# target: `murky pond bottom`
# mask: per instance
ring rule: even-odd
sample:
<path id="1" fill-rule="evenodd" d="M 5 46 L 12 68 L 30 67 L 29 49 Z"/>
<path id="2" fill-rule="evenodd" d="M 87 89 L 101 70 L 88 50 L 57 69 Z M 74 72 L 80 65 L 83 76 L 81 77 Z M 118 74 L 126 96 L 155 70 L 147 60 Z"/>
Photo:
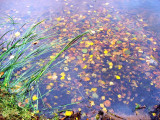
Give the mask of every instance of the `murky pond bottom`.
<path id="1" fill-rule="evenodd" d="M 28 2 L 23 4 L 27 13 L 19 11 L 23 8 L 12 8 L 6 11 L 4 7 L 0 8 L 5 11 L 4 13 L 8 14 L 14 18 L 19 22 L 31 20 L 35 18 L 39 19 L 48 18 L 42 25 L 43 29 L 53 25 L 56 22 L 53 32 L 57 32 L 56 38 L 50 39 L 51 42 L 57 39 L 61 41 L 65 39 L 69 40 L 74 36 L 87 30 L 92 30 L 92 34 L 84 37 L 81 39 L 82 41 L 72 47 L 61 55 L 59 59 L 60 60 L 68 56 L 69 58 L 59 65 L 58 65 L 43 77 L 43 81 L 39 86 L 42 95 L 48 92 L 39 103 L 39 109 L 49 117 L 54 116 L 50 114 L 55 111 L 69 109 L 76 111 L 82 111 L 82 118 L 93 118 L 99 110 L 114 112 L 120 114 L 126 114 L 128 115 L 133 114 L 136 104 L 145 105 L 147 106 L 147 113 L 151 107 L 160 102 L 160 80 L 159 61 L 160 57 L 159 50 L 160 50 L 158 37 L 159 31 L 151 27 L 152 20 L 145 16 L 146 12 L 141 12 L 137 13 L 138 6 L 135 4 L 136 8 L 135 10 L 133 5 L 132 11 L 126 12 L 127 8 L 124 11 L 116 7 L 116 2 L 107 1 L 81 1 L 81 2 L 69 0 L 59 1 L 48 1 L 53 4 L 59 3 L 55 10 L 51 4 L 45 4 L 47 9 L 44 9 Z M 62 47 L 60 47 L 50 55 L 46 56 L 51 60 Z M 159 18 L 156 19 L 157 24 L 156 25 L 160 23 Z M 140 9 L 144 10 L 140 4 Z M 41 8 L 38 12 L 37 8 Z M 36 11 L 39 15 L 36 15 Z"/>

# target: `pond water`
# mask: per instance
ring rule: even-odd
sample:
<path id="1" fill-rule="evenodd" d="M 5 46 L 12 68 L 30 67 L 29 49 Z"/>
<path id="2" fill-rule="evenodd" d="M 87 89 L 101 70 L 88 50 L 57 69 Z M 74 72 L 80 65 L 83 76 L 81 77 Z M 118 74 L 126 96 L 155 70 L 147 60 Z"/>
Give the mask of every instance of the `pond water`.
<path id="1" fill-rule="evenodd" d="M 0 0 L 0 10 L 1 16 L 10 15 L 17 23 L 34 22 L 46 19 L 41 28 L 47 28 L 54 25 L 55 21 L 57 23 L 52 32 L 57 32 L 56 37 L 50 39 L 51 42 L 57 39 L 69 39 L 87 30 L 100 31 L 94 34 L 83 37 L 82 41 L 63 53 L 56 62 L 63 59 L 65 55 L 70 58 L 58 65 L 43 77 L 43 81 L 39 86 L 41 93 L 44 94 L 50 90 L 54 89 L 42 98 L 47 108 L 44 109 L 43 102 L 39 101 L 39 109 L 49 117 L 52 117 L 51 112 L 58 110 L 72 109 L 75 111 L 82 110 L 82 118 L 94 118 L 95 114 L 101 109 L 106 110 L 106 109 L 113 113 L 131 115 L 135 108 L 135 104 L 146 105 L 147 107 L 146 111 L 148 112 L 152 106 L 160 103 L 160 66 L 159 62 L 160 58 L 160 38 L 159 40 L 160 32 L 160 0 L 100 0 L 80 0 L 82 1 L 74 0 L 33 0 L 35 1 L 27 0 L 13 0 L 15 1 L 7 0 Z M 63 47 L 60 47 L 44 57 L 49 57 L 54 56 Z M 4 31 L 9 28 L 5 27 L 0 29 L 0 31 Z M 77 102 L 81 102 L 78 104 L 73 104 Z M 67 104 L 69 106 L 62 106 Z"/>

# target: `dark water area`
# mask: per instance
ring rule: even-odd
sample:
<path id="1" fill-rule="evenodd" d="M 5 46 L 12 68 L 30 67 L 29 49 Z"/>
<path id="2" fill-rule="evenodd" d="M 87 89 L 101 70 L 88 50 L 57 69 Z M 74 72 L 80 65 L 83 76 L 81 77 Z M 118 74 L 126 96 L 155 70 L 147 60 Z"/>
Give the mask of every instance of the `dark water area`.
<path id="1" fill-rule="evenodd" d="M 92 35 L 83 37 L 81 42 L 74 46 L 64 53 L 58 60 L 64 60 L 62 63 L 53 68 L 42 78 L 43 82 L 39 86 L 42 95 L 51 90 L 47 95 L 43 96 L 43 102 L 39 100 L 39 109 L 49 117 L 52 117 L 51 113 L 59 110 L 72 109 L 75 111 L 82 110 L 82 117 L 93 119 L 97 112 L 100 109 L 114 113 L 128 115 L 133 114 L 136 104 L 145 105 L 147 106 L 146 113 L 155 105 L 160 103 L 160 63 L 159 65 L 160 57 L 160 38 L 159 40 L 160 32 L 160 0 L 104 0 L 59 0 L 33 0 L 35 1 L 27 0 L 0 0 L 0 17 L 4 17 L 7 22 L 7 15 L 12 16 L 16 23 L 20 23 L 19 26 L 27 22 L 31 23 L 45 19 L 47 20 L 41 25 L 41 29 L 43 29 L 56 25 L 50 32 L 55 32 L 57 33 L 55 37 L 50 39 L 51 42 L 59 38 L 59 42 L 70 39 L 75 36 L 90 29 L 99 32 Z M 62 47 L 58 46 L 57 49 L 50 52 L 44 56 L 49 59 L 54 56 Z M 4 24 L 0 29 L 0 36 L 7 29 L 13 28 L 8 24 Z M 70 57 L 64 61 L 65 56 Z"/>

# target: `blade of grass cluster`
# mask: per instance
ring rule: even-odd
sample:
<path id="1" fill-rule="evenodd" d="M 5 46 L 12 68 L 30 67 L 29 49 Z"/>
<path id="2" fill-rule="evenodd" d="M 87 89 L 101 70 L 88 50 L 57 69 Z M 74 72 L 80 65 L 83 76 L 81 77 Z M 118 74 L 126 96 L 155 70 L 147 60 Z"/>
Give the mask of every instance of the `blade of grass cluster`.
<path id="1" fill-rule="evenodd" d="M 26 87 L 33 82 L 39 80 L 39 78 L 43 75 L 46 70 L 53 62 L 54 61 L 59 57 L 62 53 L 63 52 L 69 48 L 69 46 L 70 48 L 73 43 L 74 43 L 80 38 L 90 32 L 88 31 L 85 32 L 77 36 L 70 41 L 57 55 L 51 60 L 43 67 L 42 68 L 40 71 L 40 73 L 33 78 L 29 79 L 31 80 L 24 84 L 24 86 L 20 89 L 24 89 L 22 88 Z"/>
<path id="2" fill-rule="evenodd" d="M 6 32 L 0 37 L 0 40 L 8 33 L 14 30 L 10 30 Z"/>
<path id="3" fill-rule="evenodd" d="M 49 110 L 59 109 L 59 108 L 68 106 L 81 103 L 82 101 L 78 102 L 76 102 L 68 104 L 57 106 L 59 107 L 49 108 L 44 108 L 43 110 L 51 109 Z"/>
<path id="4" fill-rule="evenodd" d="M 42 95 L 40 91 L 39 87 L 37 88 L 42 102 L 44 107 L 45 107 L 45 104 L 42 98 Z M 38 98 L 39 98 L 39 97 L 38 96 Z"/>
<path id="5" fill-rule="evenodd" d="M 53 62 L 54 61 L 66 50 L 70 47 L 71 47 L 72 44 L 77 40 L 88 33 L 88 32 L 89 31 L 85 32 L 80 35 L 79 35 L 71 40 L 59 53 L 54 57 L 56 58 L 54 58 L 47 63 L 42 69 L 40 74 L 37 76 L 36 75 L 37 78 L 35 80 L 39 79 L 43 74 L 44 72 Z"/>
<path id="6" fill-rule="evenodd" d="M 14 19 L 10 16 L 8 15 L 7 15 L 11 21 L 11 24 L 16 25 L 14 24 L 19 24 L 17 23 L 15 23 Z"/>
<path id="7" fill-rule="evenodd" d="M 40 73 L 40 69 L 38 69 L 38 70 L 34 72 L 33 68 L 35 68 L 36 65 L 33 65 L 35 66 L 31 66 L 33 67 L 31 68 L 27 70 L 22 74 L 14 81 L 13 80 L 10 84 L 10 88 L 14 87 L 15 85 L 21 82 L 22 84 L 24 82 L 25 84 L 26 80 L 28 80 L 32 77 L 30 76 L 34 76 L 32 75 L 36 76 Z M 28 89 L 31 89 L 26 87 L 26 85 L 24 85 L 16 91 L 13 92 L 17 93 L 17 92 L 19 93 L 17 94 L 22 95 L 26 92 L 24 91 L 21 90 L 25 88 L 27 89 L 25 90 L 27 90 L 31 91 Z M 49 70 L 56 66 L 57 65 L 61 63 L 65 60 L 67 59 L 62 59 L 64 60 L 59 61 L 55 64 L 49 67 Z M 43 73 L 45 74 L 48 72 L 46 71 Z M 31 83 L 29 86 L 31 87 Z M 22 92 L 19 92 L 17 91 L 21 91 Z M 31 92 L 34 93 L 34 91 Z M 42 82 L 41 80 L 40 82 Z"/>
<path id="8" fill-rule="evenodd" d="M 40 72 L 40 69 L 34 72 L 34 70 L 33 72 L 31 68 L 30 71 L 32 71 L 32 73 L 31 74 L 26 71 L 26 74 L 25 72 L 26 76 L 28 74 L 30 75 L 26 77 L 25 76 L 24 74 L 19 77 L 13 84 L 12 82 L 10 86 L 12 87 L 16 85 L 17 83 L 22 82 L 28 79 L 30 79 L 30 76 L 35 75 L 33 76 L 37 76 Z M 18 93 L 20 95 L 22 95 L 26 92 L 21 90 L 24 88 L 26 88 L 26 91 L 28 89 L 29 91 L 29 88 L 26 87 L 27 84 L 25 84 L 20 88 L 21 89 L 17 91 L 23 91 Z M 60 61 L 50 67 L 49 66 L 49 70 L 59 64 L 63 62 L 65 59 L 64 59 Z M 48 72 L 46 71 L 43 73 L 45 74 Z M 32 91 L 32 95 L 31 96 L 33 95 L 34 91 Z M 45 93 L 44 95 L 41 96 L 43 96 L 49 92 Z M 41 80 L 40 82 L 42 82 Z M 29 82 L 29 81 L 28 80 L 28 82 Z M 30 84 L 28 84 L 28 85 L 29 85 Z M 31 84 L 30 85 L 31 87 Z"/>
<path id="9" fill-rule="evenodd" d="M 14 69 L 9 69 L 6 74 L 7 74 L 4 80 L 3 85 L 4 86 L 6 86 L 7 87 L 11 78 L 11 77 L 13 70 Z"/>
<path id="10" fill-rule="evenodd" d="M 5 56 L 6 58 L 7 54 L 10 54 L 11 53 L 11 49 L 16 47 L 15 46 L 20 40 L 19 40 L 8 49 L 9 50 L 0 56 L 0 59 Z M 17 59 L 25 52 L 26 49 L 19 54 L 19 51 L 22 50 L 24 48 L 24 46 L 21 46 L 20 50 L 17 50 L 18 51 L 17 54 L 15 56 L 17 56 L 17 57 L 15 57 L 16 59 L 15 61 L 17 61 Z M 2 67 L 6 69 L 3 69 L 1 71 L 6 71 L 8 69 L 14 66 L 12 66 L 18 64 L 18 63 L 15 63 L 15 62 L 11 64 L 10 66 L 7 67 Z M 31 32 L 37 25 L 40 24 L 42 21 L 38 23 L 32 27 Z M 38 39 L 44 39 L 44 38 L 52 37 L 52 36 L 47 36 L 48 37 L 38 38 Z M 41 49 L 41 52 L 43 51 L 44 49 Z M 27 59 L 22 59 L 27 61 Z M 38 35 L 36 35 L 36 38 Z M 21 61 L 21 62 L 24 62 L 24 61 Z M 6 81 L 3 82 L 6 83 Z M 42 54 L 42 53 L 39 53 Z M 35 57 L 35 56 L 32 56 Z M 4 60 L 4 58 L 3 59 Z M 31 35 L 31 34 L 30 34 Z M 24 41 L 23 41 L 24 42 Z M 30 41 L 29 42 L 30 42 Z M 9 43 L 8 43 L 9 44 Z M 37 52 L 37 51 L 36 51 Z M 40 51 L 39 51 L 40 52 Z M 34 52 L 33 52 L 34 53 Z M 18 56 L 17 55 L 18 55 Z"/>
<path id="11" fill-rule="evenodd" d="M 22 57 L 22 59 L 17 62 L 18 58 L 20 58 L 27 49 L 31 47 L 29 45 L 27 48 L 23 49 L 23 47 L 21 48 L 20 49 L 19 51 L 18 49 L 16 55 L 15 53 L 15 57 L 14 60 L 16 61 L 11 64 L 9 65 L 11 66 L 6 67 L 3 69 L 1 70 L 4 71 L 12 67 L 16 68 L 21 66 L 23 66 L 28 63 L 29 63 L 32 58 L 39 56 L 47 52 L 46 50 L 48 46 L 47 45 L 42 47 L 41 46 L 36 49 L 28 54 L 28 55 Z M 24 50 L 21 52 L 20 50 Z M 49 47 L 51 47 L 50 45 Z M 22 62 L 22 65 L 21 64 Z"/>

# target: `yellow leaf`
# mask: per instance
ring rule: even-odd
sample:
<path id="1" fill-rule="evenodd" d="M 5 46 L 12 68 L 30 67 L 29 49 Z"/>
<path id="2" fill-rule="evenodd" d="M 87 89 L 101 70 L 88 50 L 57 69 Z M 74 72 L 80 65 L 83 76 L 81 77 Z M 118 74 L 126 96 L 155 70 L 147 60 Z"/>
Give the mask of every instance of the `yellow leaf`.
<path id="1" fill-rule="evenodd" d="M 82 68 L 85 69 L 87 68 L 87 65 L 86 65 Z"/>
<path id="2" fill-rule="evenodd" d="M 59 75 L 64 76 L 65 76 L 65 73 L 63 72 Z"/>
<path id="3" fill-rule="evenodd" d="M 71 116 L 73 113 L 73 111 L 66 111 L 65 114 L 65 116 Z"/>
<path id="4" fill-rule="evenodd" d="M 67 14 L 70 14 L 70 11 L 68 11 Z"/>
<path id="5" fill-rule="evenodd" d="M 106 114 L 107 110 L 105 107 L 101 110 L 104 111 Z"/>
<path id="6" fill-rule="evenodd" d="M 141 60 L 146 60 L 143 58 L 138 58 Z"/>
<path id="7" fill-rule="evenodd" d="M 77 20 L 75 19 L 73 19 L 73 22 L 77 22 Z"/>
<path id="8" fill-rule="evenodd" d="M 52 59 L 56 56 L 50 56 L 50 59 Z"/>
<path id="9" fill-rule="evenodd" d="M 137 40 L 137 38 L 135 37 L 130 40 Z"/>
<path id="10" fill-rule="evenodd" d="M 122 67 L 122 65 L 118 65 L 118 69 L 121 69 Z"/>
<path id="11" fill-rule="evenodd" d="M 97 88 L 91 88 L 91 91 L 96 92 L 97 90 Z"/>
<path id="12" fill-rule="evenodd" d="M 128 48 L 124 48 L 123 51 L 124 52 L 128 50 Z"/>
<path id="13" fill-rule="evenodd" d="M 104 54 L 107 54 L 109 52 L 106 50 L 105 49 Z"/>
<path id="14" fill-rule="evenodd" d="M 113 68 L 113 63 L 112 62 L 108 62 L 110 70 L 111 69 Z"/>
<path id="15" fill-rule="evenodd" d="M 65 76 L 63 76 L 59 79 L 64 80 L 65 78 Z"/>
<path id="16" fill-rule="evenodd" d="M 93 56 L 94 55 L 90 55 L 89 58 L 92 58 Z"/>
<path id="17" fill-rule="evenodd" d="M 156 113 L 152 113 L 153 116 L 156 116 Z"/>
<path id="18" fill-rule="evenodd" d="M 120 76 L 116 75 L 116 77 L 115 75 L 116 79 L 120 79 Z"/>
<path id="19" fill-rule="evenodd" d="M 105 85 L 106 83 L 102 80 L 98 80 L 98 83 L 101 84 Z"/>
<path id="20" fill-rule="evenodd" d="M 109 85 L 113 85 L 115 84 L 111 81 L 110 83 L 109 81 Z"/>
<path id="21" fill-rule="evenodd" d="M 104 104 L 102 104 L 104 103 L 100 104 L 100 107 L 104 108 Z"/>
<path id="22" fill-rule="evenodd" d="M 90 105 L 93 106 L 95 105 L 94 101 L 90 101 Z"/>
<path id="23" fill-rule="evenodd" d="M 58 16 L 57 21 L 61 21 L 61 18 L 59 17 Z"/>
<path id="24" fill-rule="evenodd" d="M 36 95 L 33 95 L 32 100 L 34 101 L 38 99 Z"/>
<path id="25" fill-rule="evenodd" d="M 121 98 L 122 97 L 119 93 L 118 96 L 118 98 Z"/>
<path id="26" fill-rule="evenodd" d="M 103 28 L 99 28 L 100 31 L 103 31 Z"/>
<path id="27" fill-rule="evenodd" d="M 66 32 L 68 30 L 64 28 L 63 31 Z"/>
<path id="28" fill-rule="evenodd" d="M 15 35 L 15 37 L 19 37 L 20 36 L 20 32 L 16 32 Z"/>
<path id="29" fill-rule="evenodd" d="M 67 91 L 67 94 L 70 94 L 70 91 Z"/>
<path id="30" fill-rule="evenodd" d="M 51 79 L 52 79 L 52 76 L 49 76 L 46 78 Z"/>
<path id="31" fill-rule="evenodd" d="M 154 51 L 156 51 L 156 48 L 153 48 Z"/>
<path id="32" fill-rule="evenodd" d="M 81 108 L 78 108 L 78 111 L 81 111 Z"/>
<path id="33" fill-rule="evenodd" d="M 51 83 L 48 85 L 52 86 L 55 84 Z"/>
<path id="34" fill-rule="evenodd" d="M 143 22 L 143 19 L 138 20 L 142 22 Z"/>
<path id="35" fill-rule="evenodd" d="M 39 113 L 39 110 L 38 110 L 33 113 Z"/>
<path id="36" fill-rule="evenodd" d="M 48 85 L 47 84 L 46 89 L 50 90 L 52 88 L 50 87 L 52 86 Z"/>
<path id="37" fill-rule="evenodd" d="M 109 13 L 107 16 L 108 18 L 112 17 Z"/>
<path id="38" fill-rule="evenodd" d="M 105 100 L 105 96 L 103 96 L 102 95 L 101 100 Z"/>
<path id="39" fill-rule="evenodd" d="M 110 4 L 108 3 L 103 4 L 106 5 L 106 6 Z"/>
<path id="40" fill-rule="evenodd" d="M 58 99 L 58 96 L 54 96 L 55 99 Z"/>
<path id="41" fill-rule="evenodd" d="M 90 42 L 90 45 L 94 45 L 94 43 L 92 42 Z"/>

